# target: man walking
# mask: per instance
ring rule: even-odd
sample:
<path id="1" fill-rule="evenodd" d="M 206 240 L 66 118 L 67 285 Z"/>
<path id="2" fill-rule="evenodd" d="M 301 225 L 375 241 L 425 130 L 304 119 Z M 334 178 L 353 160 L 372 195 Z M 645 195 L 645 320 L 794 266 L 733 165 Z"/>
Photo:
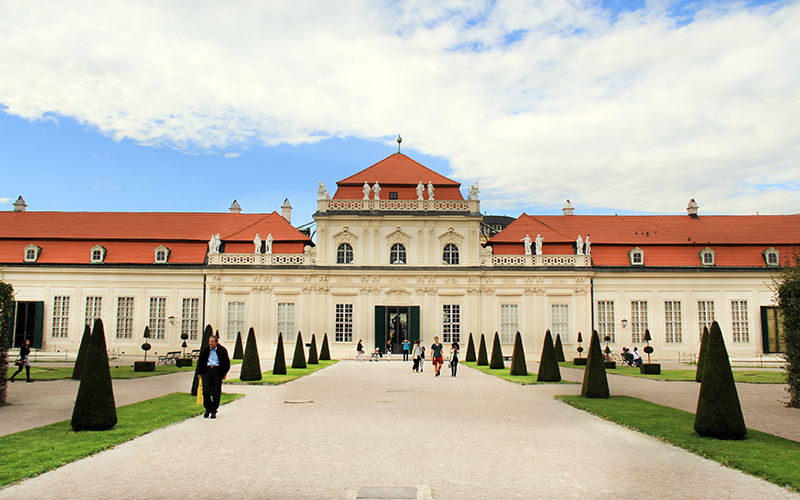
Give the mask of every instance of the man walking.
<path id="1" fill-rule="evenodd" d="M 440 374 L 440 370 L 443 364 L 443 345 L 439 341 L 438 335 L 437 337 L 434 337 L 434 342 L 431 346 L 431 361 L 433 366 L 435 370 L 435 375 L 437 378 Z"/>
<path id="2" fill-rule="evenodd" d="M 219 343 L 218 338 L 214 335 L 210 335 L 208 345 L 202 350 L 198 359 L 199 375 L 202 381 L 204 408 L 205 406 L 204 418 L 216 418 L 217 411 L 220 404 L 222 381 L 225 379 L 230 368 L 230 360 L 226 348 Z"/>

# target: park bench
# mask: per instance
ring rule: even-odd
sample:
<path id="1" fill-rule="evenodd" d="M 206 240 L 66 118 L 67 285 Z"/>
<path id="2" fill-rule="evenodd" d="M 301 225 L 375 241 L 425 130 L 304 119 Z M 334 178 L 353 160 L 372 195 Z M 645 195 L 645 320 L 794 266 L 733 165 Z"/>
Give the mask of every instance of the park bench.
<path id="1" fill-rule="evenodd" d="M 157 364 L 169 365 L 170 364 L 175 364 L 181 353 L 180 351 L 176 351 L 172 352 L 169 352 L 162 356 L 158 356 Z"/>

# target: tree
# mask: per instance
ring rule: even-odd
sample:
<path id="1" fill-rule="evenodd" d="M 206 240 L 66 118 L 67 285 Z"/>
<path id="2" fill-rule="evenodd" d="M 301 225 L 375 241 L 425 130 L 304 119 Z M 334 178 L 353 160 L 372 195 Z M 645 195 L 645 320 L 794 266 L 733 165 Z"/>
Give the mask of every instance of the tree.
<path id="1" fill-rule="evenodd" d="M 537 381 L 542 382 L 558 382 L 562 380 L 558 363 L 556 351 L 552 339 L 551 331 L 548 329 L 545 334 L 543 348 L 540 360 L 539 370 L 537 376 Z"/>
<path id="2" fill-rule="evenodd" d="M 469 337 L 467 349 L 465 359 L 468 362 L 472 362 L 476 361 L 476 356 L 474 343 L 473 339 L 472 332 L 470 332 Z"/>
<path id="3" fill-rule="evenodd" d="M 328 342 L 327 333 L 325 333 L 324 336 L 322 345 L 319 356 L 319 360 L 323 360 L 327 361 L 331 360 L 329 346 Z"/>
<path id="4" fill-rule="evenodd" d="M 261 380 L 262 376 L 259 357 L 254 329 L 253 327 L 250 327 L 248 334 L 246 348 L 243 355 L 243 360 L 239 377 L 241 381 L 254 381 Z M 241 337 L 240 334 L 238 340 L 241 341 Z"/>
<path id="5" fill-rule="evenodd" d="M 718 323 L 714 321 L 709 332 L 708 344 L 694 424 L 694 430 L 701 436 L 729 440 L 738 440 L 744 438 L 747 431 L 730 363 L 721 330 Z"/>
<path id="6" fill-rule="evenodd" d="M 490 369 L 501 369 L 505 368 L 503 357 L 502 348 L 500 342 L 498 333 L 496 332 L 494 337 L 493 348 L 491 358 Z"/>
<path id="7" fill-rule="evenodd" d="M 117 422 L 117 417 L 103 324 L 102 320 L 98 318 L 94 325 L 83 371 L 72 415 L 71 424 L 73 430 L 78 431 L 88 430 L 95 431 L 101 431 L 113 428 Z"/>
<path id="8" fill-rule="evenodd" d="M 241 332 L 237 332 L 237 336 L 233 353 L 232 359 L 238 360 L 239 359 L 244 359 L 244 347 L 242 341 Z M 249 332 L 248 334 L 248 344 L 249 342 Z M 251 329 L 252 331 L 252 326 Z"/>
<path id="9" fill-rule="evenodd" d="M 518 331 L 515 337 L 515 342 L 512 357 L 510 371 L 510 375 L 515 375 L 524 376 L 528 374 L 525 356 L 520 332 Z"/>
<path id="10" fill-rule="evenodd" d="M 149 342 L 149 338 L 151 338 L 151 336 L 149 326 L 145 326 L 144 332 L 143 333 L 143 337 L 145 340 L 141 347 L 144 352 L 145 352 L 144 357 L 144 361 L 146 361 L 146 357 L 147 353 L 151 348 L 152 347 L 150 343 Z"/>
<path id="11" fill-rule="evenodd" d="M 312 334 L 311 344 L 309 349 L 308 364 L 319 364 L 319 361 L 317 353 L 317 349 L 316 345 L 315 334 Z"/>
<path id="12" fill-rule="evenodd" d="M 480 342 L 479 351 L 477 359 L 477 366 L 488 366 L 489 364 L 487 351 L 484 334 L 481 334 L 481 338 Z"/>
<path id="13" fill-rule="evenodd" d="M 703 332 L 701 340 L 701 344 L 700 351 L 698 355 L 695 380 L 699 383 L 702 382 L 702 376 L 704 367 L 705 357 L 707 350 L 709 331 L 707 326 L 704 326 Z"/>
<path id="14" fill-rule="evenodd" d="M 283 375 L 287 374 L 287 371 L 285 357 L 284 346 L 282 337 L 282 333 L 279 332 L 278 341 L 274 363 L 272 371 L 273 375 Z"/>
<path id="15" fill-rule="evenodd" d="M 91 329 L 88 323 L 85 327 L 73 370 L 72 378 L 75 380 L 80 380 L 83 370 L 85 364 L 86 354 L 87 353 L 91 337 Z"/>
<path id="16" fill-rule="evenodd" d="M 561 339 L 560 338 L 560 334 L 557 334 L 555 340 L 555 346 L 554 346 L 557 362 L 565 362 L 566 360 Z"/>
<path id="17" fill-rule="evenodd" d="M 302 337 L 302 333 L 298 331 L 293 359 L 292 364 L 292 368 L 300 369 L 307 368 Z"/>
<path id="18" fill-rule="evenodd" d="M 0 280 L 0 404 L 5 404 L 7 397 L 7 384 L 9 333 L 10 320 L 14 309 L 14 293 L 12 285 Z"/>
<path id="19" fill-rule="evenodd" d="M 610 392 L 605 367 L 605 361 L 603 355 L 599 337 L 596 330 L 594 330 L 591 337 L 589 350 L 587 354 L 587 364 L 584 373 L 581 396 L 591 398 L 610 398 Z"/>
<path id="20" fill-rule="evenodd" d="M 800 407 L 800 252 L 795 248 L 791 257 L 787 259 L 782 270 L 773 280 L 773 288 L 776 292 L 777 302 L 780 309 L 785 349 L 784 357 L 785 361 L 784 368 L 786 372 L 789 396 L 788 406 L 796 408 Z"/>
<path id="21" fill-rule="evenodd" d="M 200 346 L 201 350 L 208 345 L 209 339 L 213 333 L 213 329 L 209 323 L 205 328 L 203 333 L 202 340 Z M 196 367 L 195 373 L 193 378 L 193 382 L 191 390 L 191 395 L 196 396 L 198 391 L 200 368 L 199 362 Z"/>

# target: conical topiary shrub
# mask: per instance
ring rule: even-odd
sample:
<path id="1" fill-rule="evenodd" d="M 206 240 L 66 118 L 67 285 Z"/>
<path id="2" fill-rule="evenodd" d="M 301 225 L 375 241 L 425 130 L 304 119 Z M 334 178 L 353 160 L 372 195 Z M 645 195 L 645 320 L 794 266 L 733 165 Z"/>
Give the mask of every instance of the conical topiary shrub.
<path id="1" fill-rule="evenodd" d="M 303 341 L 301 332 L 298 331 L 293 359 L 292 364 L 292 368 L 299 369 L 307 368 L 307 365 L 305 357 Z"/>
<path id="2" fill-rule="evenodd" d="M 589 350 L 587 354 L 587 362 L 585 370 L 581 394 L 583 397 L 594 398 L 610 398 L 610 394 L 603 355 L 599 337 L 596 330 L 594 330 L 590 342 Z"/>
<path id="3" fill-rule="evenodd" d="M 502 349 L 498 333 L 496 332 L 494 337 L 492 354 L 491 356 L 490 369 L 501 369 L 505 368 L 503 357 Z"/>
<path id="4" fill-rule="evenodd" d="M 308 364 L 319 364 L 319 361 L 317 353 L 317 349 L 316 345 L 315 334 L 312 334 L 311 344 L 309 349 Z"/>
<path id="5" fill-rule="evenodd" d="M 545 334 L 543 348 L 540 360 L 539 370 L 537 376 L 537 382 L 558 382 L 562 380 L 555 349 L 549 328 Z"/>
<path id="6" fill-rule="evenodd" d="M 325 332 L 322 345 L 319 356 L 319 360 L 323 361 L 327 361 L 331 360 L 331 359 L 328 341 L 327 334 Z"/>
<path id="7" fill-rule="evenodd" d="M 88 430 L 93 431 L 101 431 L 113 428 L 117 422 L 117 417 L 103 324 L 101 319 L 96 319 L 94 325 L 90 341 L 72 416 L 71 425 L 74 431 Z"/>
<path id="8" fill-rule="evenodd" d="M 465 361 L 472 362 L 476 361 L 476 355 L 474 343 L 472 334 L 470 331 L 469 337 L 468 344 L 466 352 Z"/>
<path id="9" fill-rule="evenodd" d="M 744 438 L 747 431 L 728 355 L 720 327 L 716 321 L 711 324 L 699 396 L 694 424 L 694 430 L 701 436 L 729 440 L 738 440 Z"/>
<path id="10" fill-rule="evenodd" d="M 239 359 L 244 359 L 244 348 L 242 342 L 241 332 L 237 332 L 237 336 L 235 345 L 233 353 L 232 359 L 236 360 Z M 252 326 L 251 329 L 252 331 Z"/>
<path id="11" fill-rule="evenodd" d="M 254 327 L 250 327 L 248 334 L 246 346 L 243 357 L 243 361 L 241 366 L 240 377 L 239 377 L 241 381 L 254 381 L 261 380 L 262 378 L 259 355 L 254 331 Z"/>
<path id="12" fill-rule="evenodd" d="M 80 344 L 73 371 L 72 378 L 76 380 L 80 379 L 86 359 L 86 355 L 90 343 L 91 335 L 91 329 L 89 325 L 85 325 L 83 336 Z"/>
<path id="13" fill-rule="evenodd" d="M 696 375 L 695 379 L 698 383 L 702 382 L 702 377 L 706 351 L 707 353 L 707 349 L 709 334 L 708 326 L 704 326 L 703 332 L 701 340 L 701 344 L 700 351 L 698 357 L 696 371 Z"/>
<path id="14" fill-rule="evenodd" d="M 284 346 L 281 332 L 280 334 L 279 332 L 278 341 L 274 363 L 272 373 L 275 375 L 283 375 L 287 374 L 285 358 Z"/>
<path id="15" fill-rule="evenodd" d="M 558 362 L 564 362 L 566 361 L 564 352 L 562 342 L 560 338 L 560 334 L 557 334 L 555 340 L 555 346 L 554 346 L 556 358 Z"/>
<path id="16" fill-rule="evenodd" d="M 528 374 L 525 356 L 520 332 L 517 332 L 516 334 L 510 369 L 510 375 L 524 376 Z"/>
<path id="17" fill-rule="evenodd" d="M 484 334 L 481 334 L 481 338 L 477 360 L 477 366 L 489 366 L 488 355 Z"/>
<path id="18" fill-rule="evenodd" d="M 209 323 L 205 328 L 203 334 L 200 346 L 201 350 L 207 346 L 210 338 L 213 333 L 213 329 Z M 199 363 L 196 367 L 195 373 L 193 378 L 193 382 L 191 392 L 193 396 L 197 396 L 199 381 L 200 366 Z"/>

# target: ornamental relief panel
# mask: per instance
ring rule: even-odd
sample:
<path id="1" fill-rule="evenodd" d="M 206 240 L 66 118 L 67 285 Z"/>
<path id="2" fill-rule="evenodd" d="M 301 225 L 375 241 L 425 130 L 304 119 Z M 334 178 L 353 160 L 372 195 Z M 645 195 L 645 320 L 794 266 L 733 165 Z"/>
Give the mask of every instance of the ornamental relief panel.
<path id="1" fill-rule="evenodd" d="M 272 288 L 271 286 L 266 286 L 263 285 L 259 286 L 254 286 L 250 289 L 254 292 L 269 292 L 273 289 Z"/>
<path id="2" fill-rule="evenodd" d="M 418 276 L 417 279 L 417 283 L 423 283 L 427 282 L 428 283 L 435 283 L 435 279 L 437 279 L 433 276 Z"/>
<path id="3" fill-rule="evenodd" d="M 562 279 L 555 278 L 551 279 L 551 284 L 558 285 L 565 285 L 566 283 L 566 279 Z"/>
<path id="4" fill-rule="evenodd" d="M 506 284 L 515 284 L 516 282 L 516 278 L 503 278 L 502 281 Z"/>
<path id="5" fill-rule="evenodd" d="M 263 282 L 271 282 L 273 276 L 269 275 L 254 275 L 253 277 L 253 281 L 256 282 L 262 281 Z"/>
<path id="6" fill-rule="evenodd" d="M 396 227 L 396 229 L 390 233 L 386 235 L 386 238 L 390 245 L 391 244 L 400 243 L 408 246 L 411 236 L 407 233 L 403 232 L 400 227 Z"/>
<path id="7" fill-rule="evenodd" d="M 441 241 L 440 245 L 443 246 L 450 243 L 454 244 L 460 248 L 464 236 L 454 231 L 453 227 L 449 227 L 447 231 L 439 236 L 440 241 Z"/>
<path id="8" fill-rule="evenodd" d="M 370 283 L 368 282 L 376 283 L 380 282 L 380 277 L 378 276 L 362 276 L 360 280 L 361 280 L 362 283 Z"/>
<path id="9" fill-rule="evenodd" d="M 407 282 L 407 278 L 403 278 L 393 277 L 388 280 L 390 283 L 401 284 L 405 283 Z"/>
<path id="10" fill-rule="evenodd" d="M 293 277 L 282 277 L 280 280 L 285 283 L 291 283 L 295 282 L 295 278 Z"/>
<path id="11" fill-rule="evenodd" d="M 459 279 L 457 278 L 444 278 L 443 281 L 443 283 L 450 284 L 455 284 L 459 283 Z"/>
<path id="12" fill-rule="evenodd" d="M 354 244 L 358 236 L 354 233 L 349 230 L 349 226 L 343 226 L 343 229 L 333 235 L 334 242 L 337 246 L 342 243 L 347 243 Z"/>
<path id="13" fill-rule="evenodd" d="M 339 278 L 337 279 L 337 283 L 352 283 L 353 281 L 353 279 L 349 277 L 342 277 L 344 278 Z"/>
<path id="14" fill-rule="evenodd" d="M 412 303 L 410 298 L 411 292 L 408 290 L 400 288 L 395 288 L 386 291 L 386 297 L 383 303 L 386 304 L 395 304 L 399 303 L 408 304 Z"/>

